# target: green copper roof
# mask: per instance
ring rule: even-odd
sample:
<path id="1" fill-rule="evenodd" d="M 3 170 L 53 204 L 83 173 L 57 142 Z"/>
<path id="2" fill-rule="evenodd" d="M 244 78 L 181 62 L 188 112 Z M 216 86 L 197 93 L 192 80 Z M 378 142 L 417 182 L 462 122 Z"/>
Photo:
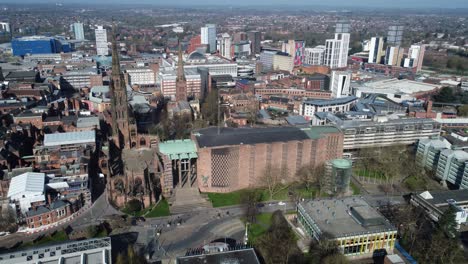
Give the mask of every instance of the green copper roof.
<path id="1" fill-rule="evenodd" d="M 197 158 L 197 151 L 195 143 L 191 140 L 189 139 L 185 139 L 183 140 L 178 140 L 166 141 L 159 144 L 159 151 L 163 154 L 169 156 L 171 160 Z"/>
<path id="2" fill-rule="evenodd" d="M 322 134 L 331 133 L 339 133 L 340 131 L 337 127 L 331 126 L 311 126 L 313 127 L 303 128 L 301 130 L 306 133 L 309 138 L 313 139 L 317 139 L 322 137 Z"/>
<path id="3" fill-rule="evenodd" d="M 350 160 L 342 159 L 336 159 L 332 160 L 332 166 L 336 168 L 343 169 L 348 169 L 352 167 L 352 162 Z"/>

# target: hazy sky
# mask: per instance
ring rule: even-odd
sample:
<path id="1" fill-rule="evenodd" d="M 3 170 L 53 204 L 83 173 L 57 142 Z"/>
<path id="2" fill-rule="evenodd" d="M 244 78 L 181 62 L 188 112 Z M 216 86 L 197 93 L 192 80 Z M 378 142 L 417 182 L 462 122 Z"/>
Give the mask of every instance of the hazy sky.
<path id="1" fill-rule="evenodd" d="M 101 4 L 114 3 L 118 3 L 133 4 L 137 3 L 146 4 L 169 5 L 188 5 L 192 6 L 201 5 L 226 5 L 231 6 L 266 5 L 270 6 L 275 5 L 287 5 L 291 6 L 304 5 L 337 6 L 343 6 L 347 7 L 351 6 L 374 7 L 409 8 L 468 8 L 468 0 L 174 0 L 172 1 L 164 0 L 88 0 L 0 0 L 0 3 L 57 3 L 97 3 Z"/>

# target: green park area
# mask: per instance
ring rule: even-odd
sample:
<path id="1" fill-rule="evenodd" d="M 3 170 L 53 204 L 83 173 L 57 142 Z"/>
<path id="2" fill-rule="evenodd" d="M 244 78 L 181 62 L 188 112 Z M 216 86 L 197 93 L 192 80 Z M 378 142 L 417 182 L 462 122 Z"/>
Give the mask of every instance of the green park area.
<path id="1" fill-rule="evenodd" d="M 250 223 L 248 226 L 248 234 L 250 243 L 255 244 L 256 239 L 262 235 L 267 231 L 271 224 L 271 221 L 272 213 L 263 213 L 256 216 L 256 222 L 254 223 Z"/>
<path id="2" fill-rule="evenodd" d="M 159 217 L 166 216 L 170 215 L 169 206 L 168 202 L 164 199 L 154 206 L 146 208 L 141 208 L 141 204 L 140 202 L 136 200 L 132 200 L 127 203 L 126 207 L 124 207 L 121 211 L 126 214 L 133 216 L 140 217 L 142 217 L 140 216 L 152 218 L 150 217 Z"/>
<path id="3" fill-rule="evenodd" d="M 271 200 L 276 201 L 285 201 L 290 200 L 293 195 L 295 195 L 301 198 L 308 199 L 317 197 L 318 187 L 311 187 L 308 189 L 304 187 L 296 186 L 291 186 L 288 188 L 283 188 L 275 192 L 270 198 L 270 192 L 266 189 L 245 189 L 233 192 L 225 193 L 207 193 L 209 199 L 214 207 L 219 207 L 237 205 L 243 203 L 243 197 L 245 197 L 248 192 L 257 191 L 260 197 L 259 201 L 262 202 Z"/>

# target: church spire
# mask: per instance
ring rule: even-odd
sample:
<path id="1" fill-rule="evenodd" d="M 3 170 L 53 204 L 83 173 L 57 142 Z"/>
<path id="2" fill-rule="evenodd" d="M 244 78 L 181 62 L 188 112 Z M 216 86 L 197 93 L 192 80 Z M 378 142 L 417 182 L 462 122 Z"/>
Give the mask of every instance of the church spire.
<path id="1" fill-rule="evenodd" d="M 179 101 L 186 101 L 187 99 L 187 84 L 185 75 L 184 70 L 183 60 L 182 53 L 182 49 L 180 40 L 179 38 L 178 57 L 178 66 L 177 70 L 176 87 L 176 100 Z"/>
<path id="2" fill-rule="evenodd" d="M 112 26 L 112 75 L 116 76 L 119 75 L 120 75 L 121 71 L 120 67 L 120 63 L 117 46 L 116 33 L 116 29 L 115 22 Z"/>

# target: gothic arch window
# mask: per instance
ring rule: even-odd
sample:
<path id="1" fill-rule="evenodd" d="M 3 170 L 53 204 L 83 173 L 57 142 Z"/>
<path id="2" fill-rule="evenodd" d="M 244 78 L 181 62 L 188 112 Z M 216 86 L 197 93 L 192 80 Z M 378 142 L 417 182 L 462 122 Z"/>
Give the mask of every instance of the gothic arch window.
<path id="1" fill-rule="evenodd" d="M 122 179 L 117 179 L 118 180 L 115 180 L 114 185 L 115 191 L 116 189 L 119 193 L 123 194 L 125 192 L 125 188 L 124 183 Z"/>
<path id="2" fill-rule="evenodd" d="M 146 142 L 145 138 L 142 137 L 140 140 L 140 146 L 146 146 Z"/>
<path id="3" fill-rule="evenodd" d="M 132 142 L 131 145 L 132 148 L 136 147 L 136 142 Z"/>

